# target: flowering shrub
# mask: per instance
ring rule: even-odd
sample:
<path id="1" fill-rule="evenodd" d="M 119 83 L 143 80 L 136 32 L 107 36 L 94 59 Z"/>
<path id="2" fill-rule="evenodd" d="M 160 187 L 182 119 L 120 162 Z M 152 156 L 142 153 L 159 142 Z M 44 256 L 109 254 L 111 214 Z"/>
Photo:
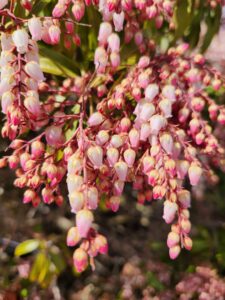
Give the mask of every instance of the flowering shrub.
<path id="1" fill-rule="evenodd" d="M 38 206 L 42 200 L 46 204 L 55 203 L 60 206 L 64 199 L 61 189 L 61 184 L 66 177 L 70 209 L 76 216 L 75 226 L 68 231 L 67 245 L 73 247 L 79 245 L 74 252 L 73 258 L 75 267 L 78 272 L 84 271 L 90 263 L 94 270 L 94 259 L 99 253 L 106 254 L 108 248 L 107 239 L 95 229 L 93 212 L 101 205 L 116 212 L 119 208 L 125 184 L 130 183 L 137 192 L 137 201 L 142 204 L 164 198 L 163 220 L 172 225 L 167 241 L 171 259 L 175 259 L 183 248 L 190 250 L 192 246 L 192 241 L 189 235 L 191 228 L 189 210 L 191 203 L 190 192 L 186 188 L 187 177 L 191 186 L 197 186 L 203 176 L 209 182 L 215 182 L 216 178 L 212 167 L 224 169 L 224 148 L 214 133 L 214 129 L 225 125 L 225 109 L 223 105 L 218 105 L 208 92 L 210 87 L 216 93 L 224 88 L 224 77 L 206 63 L 203 54 L 191 54 L 188 43 L 175 43 L 176 38 L 181 37 L 191 25 L 180 23 L 182 9 L 186 16 L 193 18 L 196 7 L 189 1 L 189 8 L 184 8 L 179 1 L 148 1 L 114 0 L 92 1 L 72 0 L 49 1 L 53 15 L 45 15 L 45 8 L 39 11 L 38 2 L 26 0 L 20 1 L 0 1 L 1 29 L 1 73 L 0 92 L 4 124 L 2 128 L 2 136 L 11 140 L 7 155 L 0 160 L 1 168 L 7 165 L 16 172 L 15 186 L 25 189 L 23 202 Z M 97 10 L 101 13 L 102 22 L 97 26 L 98 36 L 89 35 L 89 45 L 91 38 L 95 46 L 90 56 L 93 63 L 76 75 L 72 72 L 65 72 L 66 57 L 57 70 L 57 66 L 62 56 L 58 55 L 52 69 L 49 60 L 43 62 L 43 54 L 50 57 L 56 55 L 51 49 L 57 45 L 63 53 L 67 49 L 75 50 L 88 54 L 87 45 L 83 45 L 79 28 L 91 31 L 95 24 L 83 23 L 83 19 Z M 149 38 L 149 27 L 162 33 L 172 31 L 173 39 L 164 50 L 157 45 L 157 33 L 155 39 Z M 203 6 L 206 16 L 213 20 L 218 19 L 222 5 L 220 1 L 207 1 Z M 124 49 L 134 49 L 135 55 L 124 53 Z M 203 49 L 212 37 L 207 34 Z"/>

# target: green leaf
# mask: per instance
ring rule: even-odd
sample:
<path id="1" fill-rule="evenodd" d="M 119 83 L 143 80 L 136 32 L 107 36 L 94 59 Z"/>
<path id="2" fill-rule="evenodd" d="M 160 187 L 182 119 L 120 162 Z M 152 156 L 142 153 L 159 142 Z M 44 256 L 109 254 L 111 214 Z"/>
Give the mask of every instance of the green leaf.
<path id="1" fill-rule="evenodd" d="M 209 46 L 212 40 L 215 35 L 219 30 L 220 26 L 221 14 L 221 9 L 220 5 L 217 5 L 216 10 L 215 8 L 213 15 L 210 10 L 209 13 L 209 14 L 207 18 L 206 17 L 207 30 L 201 48 L 201 52 L 205 52 Z"/>
<path id="2" fill-rule="evenodd" d="M 44 279 L 48 272 L 50 266 L 50 262 L 48 258 L 45 253 L 45 252 L 41 251 L 43 252 L 38 253 L 33 264 L 29 275 L 29 279 L 33 282 L 35 281 L 40 283 L 41 284 L 43 283 Z"/>
<path id="3" fill-rule="evenodd" d="M 43 72 L 65 77 L 71 77 L 75 78 L 79 72 L 79 67 L 72 59 L 68 58 L 62 54 L 57 52 L 54 50 L 50 48 L 48 48 L 42 45 L 40 45 L 40 57 L 41 55 L 40 61 L 41 67 Z"/>
<path id="4" fill-rule="evenodd" d="M 146 275 L 147 275 L 147 279 L 148 285 L 152 286 L 154 288 L 158 291 L 162 291 L 164 290 L 164 286 L 153 273 L 149 271 Z"/>
<path id="5" fill-rule="evenodd" d="M 191 0 L 178 0 L 174 12 L 174 22 L 176 27 L 176 31 L 175 34 L 176 38 L 180 37 L 185 34 L 186 29 L 187 30 L 191 23 L 193 15 L 193 4 Z"/>
<path id="6" fill-rule="evenodd" d="M 34 251 L 34 250 L 38 249 L 39 245 L 40 244 L 38 240 L 32 239 L 28 240 L 27 240 L 21 243 L 17 246 L 15 250 L 14 255 L 18 257 L 29 253 Z"/>
<path id="7" fill-rule="evenodd" d="M 39 0 L 35 1 L 35 2 L 30 13 L 30 15 L 38 15 L 39 13 L 43 11 L 43 10 L 48 4 L 52 2 L 52 0 Z"/>

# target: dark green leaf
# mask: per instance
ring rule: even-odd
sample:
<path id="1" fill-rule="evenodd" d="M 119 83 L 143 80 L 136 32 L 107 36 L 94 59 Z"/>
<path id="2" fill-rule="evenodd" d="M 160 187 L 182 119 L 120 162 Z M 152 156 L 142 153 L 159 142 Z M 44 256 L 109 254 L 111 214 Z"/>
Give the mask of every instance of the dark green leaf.
<path id="1" fill-rule="evenodd" d="M 79 73 L 79 67 L 72 59 L 68 58 L 62 54 L 57 52 L 51 48 L 45 47 L 47 46 L 40 45 L 40 49 L 41 61 L 40 59 L 42 69 L 44 72 L 56 75 L 68 77 L 76 77 Z"/>

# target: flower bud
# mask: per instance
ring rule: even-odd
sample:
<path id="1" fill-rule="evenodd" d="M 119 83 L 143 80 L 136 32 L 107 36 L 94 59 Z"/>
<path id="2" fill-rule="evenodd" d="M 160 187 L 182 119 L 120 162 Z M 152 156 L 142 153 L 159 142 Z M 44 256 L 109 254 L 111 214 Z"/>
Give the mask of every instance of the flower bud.
<path id="1" fill-rule="evenodd" d="M 150 135 L 151 133 L 151 127 L 149 123 L 143 123 L 141 126 L 140 136 L 140 140 L 142 141 L 146 141 Z"/>
<path id="2" fill-rule="evenodd" d="M 82 170 L 83 164 L 81 157 L 76 153 L 75 153 L 68 159 L 68 163 L 67 168 L 68 174 L 77 174 Z"/>
<path id="3" fill-rule="evenodd" d="M 100 47 L 96 48 L 95 52 L 94 61 L 96 70 L 100 72 L 100 73 L 104 72 L 106 65 L 107 67 L 108 61 L 108 56 L 106 51 L 103 47 Z"/>
<path id="4" fill-rule="evenodd" d="M 168 200 L 167 199 L 164 203 L 164 211 L 163 218 L 167 224 L 171 223 L 174 219 L 177 211 L 178 209 L 178 208 L 177 204 Z"/>
<path id="5" fill-rule="evenodd" d="M 172 104 L 171 100 L 167 99 L 164 99 L 159 102 L 159 107 L 162 113 L 164 114 L 165 118 L 168 118 L 172 117 Z"/>
<path id="6" fill-rule="evenodd" d="M 110 54 L 110 58 L 111 66 L 114 68 L 118 68 L 120 64 L 120 57 L 119 53 L 115 52 L 113 52 Z M 123 105 L 123 100 L 122 103 L 118 103 L 118 99 L 116 99 L 116 105 L 117 109 L 121 109 Z"/>
<path id="7" fill-rule="evenodd" d="M 39 158 L 43 155 L 45 151 L 45 147 L 44 145 L 41 141 L 37 140 L 37 141 L 32 142 L 31 146 L 31 150 L 32 158 Z"/>
<path id="8" fill-rule="evenodd" d="M 83 1 L 77 0 L 74 3 L 73 7 L 72 5 L 72 12 L 74 17 L 77 22 L 78 22 L 83 18 L 85 11 L 85 6 Z"/>
<path id="9" fill-rule="evenodd" d="M 191 228 L 191 224 L 189 220 L 187 219 L 183 219 L 181 222 L 181 227 L 182 231 L 186 233 L 187 234 L 190 232 Z"/>
<path id="10" fill-rule="evenodd" d="M 42 36 L 42 24 L 40 20 L 40 18 L 32 17 L 34 18 L 29 19 L 28 22 L 28 26 L 30 33 L 32 37 L 32 40 L 37 41 L 41 40 Z"/>
<path id="11" fill-rule="evenodd" d="M 188 170 L 189 179 L 192 186 L 196 186 L 198 183 L 201 177 L 203 172 L 201 167 L 199 166 L 195 163 L 191 163 L 191 165 Z"/>
<path id="12" fill-rule="evenodd" d="M 159 177 L 159 173 L 156 169 L 152 169 L 147 175 L 148 175 L 148 184 L 152 186 L 155 186 L 157 182 Z"/>
<path id="13" fill-rule="evenodd" d="M 190 192 L 186 190 L 181 190 L 179 191 L 178 192 L 178 199 L 180 206 L 184 209 L 186 209 L 190 207 L 191 205 L 191 199 Z"/>
<path id="14" fill-rule="evenodd" d="M 128 167 L 126 163 L 122 161 L 117 162 L 114 166 L 114 168 L 119 179 L 119 180 L 124 181 L 126 180 L 128 169 Z"/>
<path id="15" fill-rule="evenodd" d="M 24 105 L 29 112 L 35 117 L 38 117 L 40 115 L 41 111 L 41 104 L 38 98 L 37 97 L 29 96 L 30 97 L 26 97 L 24 101 Z"/>
<path id="16" fill-rule="evenodd" d="M 69 193 L 70 194 L 71 194 L 75 191 L 81 190 L 80 189 L 83 184 L 83 177 L 78 175 L 70 174 L 68 174 L 67 179 L 67 186 Z"/>
<path id="17" fill-rule="evenodd" d="M 115 148 L 108 148 L 107 153 L 107 159 L 109 163 L 110 166 L 114 166 L 114 164 L 118 161 L 119 157 L 119 151 Z"/>
<path id="18" fill-rule="evenodd" d="M 59 18 L 63 16 L 66 11 L 66 6 L 60 3 L 57 3 L 54 8 L 52 14 L 54 18 Z"/>
<path id="19" fill-rule="evenodd" d="M 87 205 L 88 209 L 94 210 L 96 209 L 98 205 L 98 201 L 99 197 L 97 188 L 95 187 L 89 187 L 87 191 Z"/>
<path id="20" fill-rule="evenodd" d="M 73 247 L 77 245 L 77 244 L 80 240 L 80 238 L 77 227 L 71 227 L 68 232 L 67 235 L 67 246 Z"/>
<path id="21" fill-rule="evenodd" d="M 166 123 L 166 119 L 162 116 L 158 114 L 154 115 L 153 115 L 150 120 L 151 132 L 151 134 L 156 135 L 158 135 L 159 131 L 164 127 L 165 127 Z"/>
<path id="22" fill-rule="evenodd" d="M 105 130 L 100 130 L 97 135 L 96 138 L 96 143 L 101 146 L 105 144 L 109 139 L 109 135 L 107 131 Z"/>
<path id="23" fill-rule="evenodd" d="M 121 120 L 120 125 L 121 132 L 128 132 L 129 128 L 130 130 L 131 123 L 130 119 L 125 117 Z"/>
<path id="24" fill-rule="evenodd" d="M 104 22 L 100 24 L 99 32 L 98 36 L 98 40 L 101 45 L 105 45 L 107 42 L 108 38 L 112 32 L 112 28 L 111 24 L 107 22 Z"/>
<path id="25" fill-rule="evenodd" d="M 134 128 L 129 132 L 129 137 L 130 143 L 132 148 L 136 148 L 139 144 L 140 136 L 138 131 Z"/>
<path id="26" fill-rule="evenodd" d="M 108 245 L 107 240 L 103 235 L 97 234 L 97 235 L 94 240 L 94 244 L 98 252 L 102 254 L 107 254 L 108 250 Z"/>
<path id="27" fill-rule="evenodd" d="M 115 31 L 119 32 L 123 30 L 123 27 L 125 15 L 123 10 L 119 13 L 114 12 L 113 15 L 113 21 L 115 29 Z"/>
<path id="28" fill-rule="evenodd" d="M 143 171 L 145 174 L 152 170 L 154 168 L 155 164 L 155 159 L 153 157 L 149 156 L 145 156 L 143 160 Z"/>
<path id="29" fill-rule="evenodd" d="M 29 37 L 27 32 L 23 29 L 19 29 L 15 31 L 14 31 L 12 35 L 12 40 L 16 47 L 18 52 L 22 54 L 26 53 L 28 51 L 28 47 Z"/>
<path id="30" fill-rule="evenodd" d="M 101 167 L 103 163 L 103 151 L 101 147 L 97 146 L 92 146 L 88 149 L 87 154 L 87 155 L 93 166 L 97 168 Z"/>
<path id="31" fill-rule="evenodd" d="M 118 35 L 119 34 L 113 33 L 111 33 L 107 40 L 108 44 L 108 46 L 111 52 L 113 52 L 118 53 L 120 49 L 120 39 Z"/>
<path id="32" fill-rule="evenodd" d="M 34 199 L 35 199 L 36 195 L 35 191 L 34 191 L 30 189 L 29 189 L 24 192 L 23 201 L 24 204 L 29 203 Z"/>
<path id="33" fill-rule="evenodd" d="M 82 192 L 74 191 L 70 194 L 69 195 L 69 200 L 71 208 L 71 212 L 76 213 L 78 212 L 83 208 L 84 204 L 84 196 Z"/>
<path id="34" fill-rule="evenodd" d="M 19 157 L 15 155 L 11 155 L 10 157 L 9 155 L 8 162 L 10 169 L 14 169 L 17 168 L 17 167 L 19 163 Z"/>
<path id="35" fill-rule="evenodd" d="M 73 258 L 74 266 L 77 272 L 80 273 L 82 272 L 87 268 L 88 264 L 88 256 L 86 252 L 81 248 L 77 248 L 79 249 L 76 249 L 73 255 Z"/>
<path id="36" fill-rule="evenodd" d="M 62 141 L 62 128 L 57 126 L 56 126 L 53 125 L 46 128 L 45 133 L 46 139 L 48 144 L 53 147 L 57 147 L 56 148 L 61 145 Z"/>
<path id="37" fill-rule="evenodd" d="M 159 94 L 159 86 L 156 84 L 149 84 L 145 90 L 145 99 L 150 102 Z"/>
<path id="38" fill-rule="evenodd" d="M 101 113 L 97 112 L 93 113 L 89 118 L 88 121 L 88 125 L 91 127 L 100 125 L 104 120 L 103 115 Z"/>
<path id="39" fill-rule="evenodd" d="M 160 137 L 160 142 L 162 147 L 165 151 L 168 154 L 172 154 L 173 150 L 173 147 L 174 145 L 172 136 L 168 133 L 163 133 Z"/>
<path id="40" fill-rule="evenodd" d="M 15 99 L 15 97 L 13 93 L 9 91 L 4 93 L 3 93 L 1 101 L 2 108 L 2 112 L 5 114 L 7 114 L 9 108 L 13 103 Z"/>
<path id="41" fill-rule="evenodd" d="M 121 200 L 121 198 L 117 196 L 112 196 L 109 200 L 110 207 L 113 212 L 117 212 L 119 208 Z"/>
<path id="42" fill-rule="evenodd" d="M 55 45 L 59 43 L 60 41 L 61 30 L 60 30 L 59 26 L 55 25 L 51 25 L 49 28 L 49 34 L 51 41 L 52 44 Z"/>
<path id="43" fill-rule="evenodd" d="M 155 106 L 151 103 L 147 103 L 143 104 L 143 106 L 141 106 L 139 117 L 140 117 L 141 121 L 145 122 L 148 121 L 155 112 Z"/>
<path id="44" fill-rule="evenodd" d="M 162 95 L 167 99 L 171 101 L 172 103 L 175 102 L 176 98 L 175 87 L 171 85 L 167 85 L 163 87 L 162 91 Z"/>
<path id="45" fill-rule="evenodd" d="M 179 234 L 175 232 L 172 232 L 172 231 L 168 234 L 167 241 L 167 246 L 170 248 L 175 246 L 179 244 L 180 238 Z"/>
<path id="46" fill-rule="evenodd" d="M 181 250 L 180 246 L 178 245 L 175 246 L 170 248 L 169 251 L 169 255 L 172 260 L 176 259 L 179 255 Z"/>
<path id="47" fill-rule="evenodd" d="M 126 151 L 125 149 L 124 155 L 124 159 L 128 166 L 128 167 L 132 167 L 135 161 L 136 153 L 135 151 L 131 149 L 127 149 Z"/>
<path id="48" fill-rule="evenodd" d="M 92 212 L 86 209 L 83 209 L 78 212 L 76 216 L 76 223 L 80 237 L 82 238 L 86 238 L 91 227 L 94 219 L 93 216 Z"/>
<path id="49" fill-rule="evenodd" d="M 28 62 L 25 66 L 25 70 L 28 75 L 35 80 L 39 82 L 39 81 L 43 81 L 45 78 L 42 71 L 41 71 L 40 67 L 38 63 L 34 61 L 32 61 Z"/>
<path id="50" fill-rule="evenodd" d="M 185 236 L 183 240 L 183 244 L 185 248 L 185 249 L 190 251 L 192 249 L 193 243 L 190 237 L 186 236 Z"/>
<path id="51" fill-rule="evenodd" d="M 46 187 L 42 189 L 42 192 L 41 192 L 44 203 L 49 204 L 50 204 L 54 201 L 53 192 L 52 194 L 52 189 L 47 187 Z"/>
<path id="52" fill-rule="evenodd" d="M 121 196 L 123 192 L 124 188 L 124 181 L 118 180 L 117 180 L 114 182 L 113 193 L 115 196 Z"/>
<path id="53" fill-rule="evenodd" d="M 8 4 L 8 0 L 0 0 L 0 9 L 2 9 Z"/>

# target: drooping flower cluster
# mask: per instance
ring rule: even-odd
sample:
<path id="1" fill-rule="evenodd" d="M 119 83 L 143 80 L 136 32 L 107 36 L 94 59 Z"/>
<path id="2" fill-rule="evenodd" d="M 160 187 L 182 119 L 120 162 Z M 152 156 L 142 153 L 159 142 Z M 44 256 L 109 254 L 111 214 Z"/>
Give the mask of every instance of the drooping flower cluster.
<path id="1" fill-rule="evenodd" d="M 12 19 L 13 25 L 1 32 L 1 56 L 0 61 L 1 71 L 0 94 L 2 101 L 2 111 L 7 118 L 2 130 L 2 136 L 13 140 L 9 147 L 12 153 L 0 160 L 0 167 L 8 164 L 11 169 L 16 169 L 15 185 L 26 190 L 22 201 L 36 206 L 42 201 L 47 204 L 56 203 L 60 205 L 63 200 L 60 184 L 65 176 L 68 189 L 68 196 L 72 214 L 76 214 L 76 224 L 68 231 L 67 240 L 68 246 L 79 246 L 74 253 L 74 264 L 78 272 L 84 271 L 88 265 L 88 260 L 94 269 L 94 259 L 98 253 L 106 254 L 108 245 L 106 238 L 98 232 L 94 223 L 93 211 L 97 209 L 100 202 L 115 213 L 119 208 L 125 184 L 130 184 L 137 193 L 137 201 L 142 204 L 164 198 L 163 218 L 167 224 L 173 224 L 167 240 L 170 256 L 173 260 L 179 255 L 182 246 L 188 250 L 192 249 L 192 241 L 189 235 L 191 228 L 188 210 L 191 204 L 190 194 L 185 185 L 187 177 L 191 186 L 197 186 L 203 174 L 208 181 L 214 181 L 212 166 L 224 168 L 224 149 L 214 134 L 214 124 L 225 125 L 225 107 L 217 105 L 207 94 L 206 88 L 211 85 L 216 92 L 224 85 L 224 79 L 219 73 L 206 66 L 203 55 L 187 56 L 188 44 L 182 44 L 175 48 L 170 48 L 166 54 L 157 53 L 151 57 L 149 53 L 149 39 L 145 38 L 142 29 L 145 18 L 154 19 L 158 28 L 162 26 L 163 17 L 170 22 L 175 1 L 108 1 L 93 2 L 99 9 L 103 17 L 97 38 L 98 44 L 94 54 L 95 71 L 84 73 L 74 79 L 67 78 L 61 86 L 49 76 L 44 76 L 39 64 L 38 47 L 37 42 L 42 41 L 53 46 L 60 42 L 62 28 L 66 28 L 66 34 L 77 40 L 75 28 L 84 15 L 86 6 L 90 5 L 91 1 L 73 1 L 59 0 L 53 11 L 53 17 L 37 17 L 33 16 L 29 19 L 21 19 L 13 15 L 12 10 L 4 9 L 9 1 L 0 1 L 0 15 Z M 144 53 L 136 64 L 120 69 L 121 61 L 119 32 L 124 29 L 126 43 L 134 39 L 140 53 Z M 34 132 L 36 136 L 24 141 L 22 136 L 30 131 Z M 27 10 L 31 10 L 29 0 L 22 3 Z M 70 16 L 70 7 L 74 20 Z"/>

